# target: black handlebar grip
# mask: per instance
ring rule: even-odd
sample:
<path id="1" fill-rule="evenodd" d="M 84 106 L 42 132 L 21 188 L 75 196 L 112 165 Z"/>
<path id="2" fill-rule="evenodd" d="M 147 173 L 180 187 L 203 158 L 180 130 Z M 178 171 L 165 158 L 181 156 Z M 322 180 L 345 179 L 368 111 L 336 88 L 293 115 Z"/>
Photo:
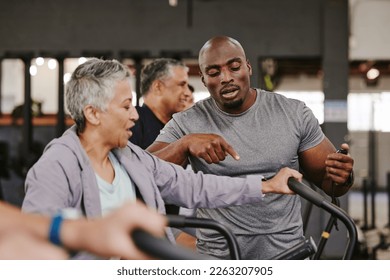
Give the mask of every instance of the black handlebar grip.
<path id="1" fill-rule="evenodd" d="M 288 185 L 290 189 L 304 198 L 316 205 L 320 207 L 323 203 L 325 199 L 323 196 L 316 192 L 312 189 L 304 184 L 298 181 L 295 178 L 291 177 L 288 180 Z"/>
<path id="2" fill-rule="evenodd" d="M 276 260 L 302 260 L 308 258 L 312 255 L 316 253 L 317 249 L 317 247 L 312 237 L 309 237 L 309 238 L 287 250 L 278 255 L 271 259 Z"/>
<path id="3" fill-rule="evenodd" d="M 187 218 L 186 216 L 178 215 L 166 215 L 168 219 L 168 226 L 173 227 L 188 227 L 187 222 Z"/>
<path id="4" fill-rule="evenodd" d="M 357 241 L 357 229 L 355 224 L 351 217 L 341 208 L 335 205 L 328 201 L 318 193 L 313 190 L 309 187 L 304 184 L 299 182 L 295 178 L 291 177 L 288 180 L 288 187 L 296 193 L 302 197 L 328 212 L 335 217 L 341 220 L 345 225 L 348 231 L 349 237 L 349 242 L 346 250 L 343 259 L 351 259 L 354 251 L 355 245 Z"/>

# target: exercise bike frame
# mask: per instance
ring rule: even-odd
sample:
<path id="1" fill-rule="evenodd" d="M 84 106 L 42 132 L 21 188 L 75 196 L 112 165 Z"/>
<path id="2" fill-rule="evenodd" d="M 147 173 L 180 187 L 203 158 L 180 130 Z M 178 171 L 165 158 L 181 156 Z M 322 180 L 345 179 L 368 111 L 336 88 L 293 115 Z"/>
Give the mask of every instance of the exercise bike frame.
<path id="1" fill-rule="evenodd" d="M 288 178 L 288 185 L 294 192 L 315 205 L 323 209 L 329 213 L 334 217 L 338 218 L 347 228 L 349 235 L 349 241 L 343 259 L 351 259 L 355 245 L 357 241 L 357 232 L 356 225 L 344 210 L 328 201 L 320 194 L 316 192 L 308 186 L 300 182 L 293 178 Z M 188 249 L 171 244 L 168 240 L 161 238 L 157 238 L 141 230 L 135 230 L 132 235 L 134 242 L 141 250 L 154 257 L 160 259 L 179 259 L 183 260 L 206 259 L 210 260 L 215 258 L 194 252 Z M 230 250 L 231 258 L 237 260 L 241 258 L 239 247 L 233 234 L 223 225 L 216 221 L 208 219 L 203 219 L 181 216 L 168 215 L 168 225 L 172 227 L 200 227 L 212 229 L 219 231 L 227 240 Z M 312 239 L 305 241 L 273 258 L 274 259 L 303 259 L 315 253 L 317 249 Z"/>
<path id="2" fill-rule="evenodd" d="M 306 185 L 300 182 L 293 178 L 288 178 L 288 185 L 294 192 L 307 200 L 317 206 L 323 209 L 329 213 L 334 217 L 338 218 L 346 227 L 349 234 L 349 241 L 343 257 L 343 259 L 351 259 L 353 254 L 354 248 L 357 241 L 357 229 L 355 224 L 351 217 L 341 208 L 334 204 L 330 202 L 324 197 Z"/>

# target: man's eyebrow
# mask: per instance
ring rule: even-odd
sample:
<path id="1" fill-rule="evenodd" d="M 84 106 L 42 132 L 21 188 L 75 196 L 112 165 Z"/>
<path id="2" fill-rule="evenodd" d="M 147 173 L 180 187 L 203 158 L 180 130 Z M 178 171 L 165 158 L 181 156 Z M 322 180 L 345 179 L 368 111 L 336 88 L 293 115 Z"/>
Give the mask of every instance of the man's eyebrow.
<path id="1" fill-rule="evenodd" d="M 218 65 L 208 65 L 210 66 L 206 66 L 205 69 L 206 73 L 208 70 L 214 69 L 217 69 L 221 67 Z"/>
<path id="2" fill-rule="evenodd" d="M 231 64 L 235 62 L 242 62 L 242 59 L 240 57 L 236 57 L 234 58 L 233 58 L 227 61 L 227 65 Z M 210 65 L 206 67 L 205 66 L 205 71 L 207 71 L 211 69 L 218 69 L 222 67 L 219 65 Z"/>
<path id="3" fill-rule="evenodd" d="M 227 63 L 228 65 L 235 62 L 242 62 L 242 59 L 240 57 L 237 57 L 233 58 L 229 60 L 228 61 Z"/>

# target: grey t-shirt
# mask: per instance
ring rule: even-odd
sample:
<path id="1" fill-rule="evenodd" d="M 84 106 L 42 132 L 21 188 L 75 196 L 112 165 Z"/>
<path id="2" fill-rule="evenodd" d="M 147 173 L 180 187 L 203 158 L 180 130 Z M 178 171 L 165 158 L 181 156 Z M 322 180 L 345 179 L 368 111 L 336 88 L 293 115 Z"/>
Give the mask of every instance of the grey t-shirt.
<path id="1" fill-rule="evenodd" d="M 221 175 L 240 176 L 260 174 L 270 177 L 283 167 L 288 167 L 299 170 L 298 153 L 318 145 L 325 138 L 317 121 L 310 109 L 301 101 L 290 99 L 278 94 L 257 90 L 257 97 L 254 105 L 245 112 L 240 114 L 229 114 L 220 110 L 213 99 L 208 98 L 198 102 L 190 109 L 174 115 L 172 119 L 161 132 L 156 141 L 171 143 L 185 135 L 193 133 L 213 133 L 223 136 L 227 141 L 240 155 L 240 160 L 236 161 L 230 156 L 218 164 L 208 164 L 202 159 L 190 157 L 190 162 L 194 171 Z M 273 257 L 303 240 L 300 198 L 298 196 L 267 194 L 263 201 L 255 205 L 236 206 L 216 209 L 197 209 L 197 217 L 213 219 L 223 223 L 235 234 L 238 239 L 243 259 L 269 259 Z M 200 252 L 210 254 L 220 258 L 229 258 L 229 251 L 224 237 L 214 231 L 200 228 L 197 232 L 197 247 Z"/>

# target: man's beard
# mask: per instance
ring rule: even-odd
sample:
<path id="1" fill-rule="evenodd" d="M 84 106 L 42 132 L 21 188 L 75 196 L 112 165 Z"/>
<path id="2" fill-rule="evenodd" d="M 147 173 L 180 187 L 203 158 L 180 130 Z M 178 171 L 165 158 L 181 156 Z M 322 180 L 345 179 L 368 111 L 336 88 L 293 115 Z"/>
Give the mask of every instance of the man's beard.
<path id="1" fill-rule="evenodd" d="M 231 101 L 233 102 L 228 102 L 224 103 L 224 107 L 228 108 L 229 109 L 236 109 L 241 107 L 243 103 L 243 99 L 238 99 L 240 100 Z"/>

